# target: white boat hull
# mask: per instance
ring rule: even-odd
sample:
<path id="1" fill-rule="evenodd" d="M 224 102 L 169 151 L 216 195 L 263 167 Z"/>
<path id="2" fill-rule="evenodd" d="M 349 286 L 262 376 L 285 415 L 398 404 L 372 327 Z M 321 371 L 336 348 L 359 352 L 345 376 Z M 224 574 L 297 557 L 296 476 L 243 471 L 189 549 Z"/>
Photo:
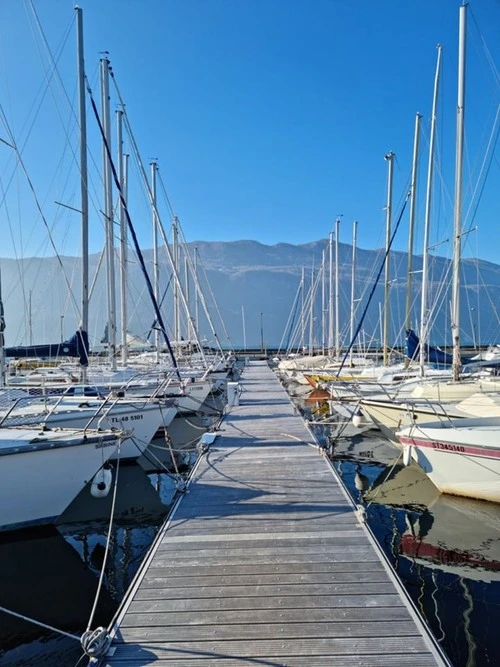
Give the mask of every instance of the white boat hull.
<path id="1" fill-rule="evenodd" d="M 211 382 L 207 381 L 200 382 L 187 383 L 184 389 L 184 393 L 175 398 L 180 413 L 190 413 L 200 411 L 211 390 L 212 386 Z"/>
<path id="2" fill-rule="evenodd" d="M 476 418 L 450 421 L 446 423 L 427 424 L 398 432 L 399 440 L 404 447 L 410 447 L 413 459 L 418 463 L 438 489 L 443 493 L 496 502 L 500 502 L 500 420 L 496 418 Z"/>
<path id="3" fill-rule="evenodd" d="M 0 455 L 0 531 L 9 530 L 53 522 L 62 513 L 107 460 L 111 457 L 117 446 L 117 437 L 100 440 L 90 437 L 86 442 L 80 438 L 72 445 L 51 447 L 34 451 L 25 451 L 20 444 L 19 453 Z M 46 438 L 50 439 L 49 431 Z M 9 432 L 14 429 L 4 429 Z"/>
<path id="4" fill-rule="evenodd" d="M 121 459 L 134 459 L 141 455 L 170 411 L 173 410 L 175 415 L 175 408 L 170 406 L 163 408 L 161 404 L 156 402 L 135 402 L 131 401 L 106 405 L 98 412 L 99 408 L 103 405 L 98 399 L 88 398 L 74 400 L 65 398 L 46 417 L 41 413 L 39 420 L 52 428 L 60 428 L 81 429 L 85 428 L 118 429 L 131 433 L 122 441 L 119 454 Z M 34 419 L 33 406 L 28 406 L 21 410 L 13 412 L 9 420 L 22 425 L 23 416 L 27 420 Z M 50 404 L 46 407 L 50 410 Z"/>
<path id="5" fill-rule="evenodd" d="M 429 403 L 423 404 L 399 403 L 395 401 L 391 402 L 386 400 L 362 399 L 359 406 L 362 412 L 371 419 L 386 437 L 399 446 L 399 441 L 395 434 L 396 431 L 419 422 L 427 422 L 440 419 L 467 417 L 466 413 L 460 414 L 460 410 L 456 409 L 454 405 L 446 406 L 437 403 L 433 405 Z"/>

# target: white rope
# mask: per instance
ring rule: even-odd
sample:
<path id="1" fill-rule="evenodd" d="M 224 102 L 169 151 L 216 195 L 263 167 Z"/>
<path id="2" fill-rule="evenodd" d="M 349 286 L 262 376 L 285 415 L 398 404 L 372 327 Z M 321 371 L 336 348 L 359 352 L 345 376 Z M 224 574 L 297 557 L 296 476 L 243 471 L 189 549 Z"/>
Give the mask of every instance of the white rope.
<path id="1" fill-rule="evenodd" d="M 55 627 L 36 620 L 1 606 L 0 607 L 0 611 L 34 624 L 46 629 L 56 632 L 64 636 L 80 641 L 80 637 L 71 633 L 61 630 Z"/>
<path id="2" fill-rule="evenodd" d="M 94 618 L 104 578 L 106 565 L 110 547 L 118 484 L 121 440 L 118 446 L 118 456 L 117 460 L 115 480 L 111 510 L 110 521 L 106 540 L 106 544 L 102 567 L 99 579 L 95 598 L 87 626 L 87 630 L 83 633 L 80 639 L 81 646 L 85 654 L 91 657 L 98 657 L 104 654 L 108 649 L 111 643 L 111 638 L 107 630 L 102 627 L 98 627 L 93 631 L 90 629 Z"/>
<path id="3" fill-rule="evenodd" d="M 158 469 L 169 477 L 174 480 L 176 488 L 179 492 L 184 492 L 186 488 L 186 482 L 183 475 L 177 470 L 176 474 L 172 474 L 164 462 L 156 456 L 152 449 L 154 447 L 163 451 L 169 451 L 175 467 L 176 465 L 172 452 L 177 451 L 183 451 L 181 450 L 175 450 L 169 447 L 163 447 L 159 445 L 153 445 L 151 441 L 142 455 L 153 465 L 159 465 Z M 168 437 L 166 430 L 165 432 L 165 438 Z"/>

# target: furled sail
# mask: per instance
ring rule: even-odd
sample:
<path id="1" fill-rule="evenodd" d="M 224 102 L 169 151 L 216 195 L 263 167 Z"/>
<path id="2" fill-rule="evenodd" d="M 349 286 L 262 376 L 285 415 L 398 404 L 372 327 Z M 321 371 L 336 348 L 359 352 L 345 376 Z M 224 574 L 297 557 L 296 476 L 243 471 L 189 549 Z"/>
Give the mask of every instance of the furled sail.
<path id="1" fill-rule="evenodd" d="M 441 366 L 451 366 L 453 363 L 453 355 L 443 351 L 438 348 L 425 344 L 424 348 L 426 361 L 431 364 L 435 364 Z M 418 360 L 420 353 L 420 341 L 418 335 L 411 329 L 406 330 L 406 338 L 405 353 L 406 357 L 412 360 Z M 461 356 L 461 362 L 463 365 L 473 363 L 473 360 L 469 357 Z"/>
<path id="2" fill-rule="evenodd" d="M 17 358 L 30 357 L 38 357 L 49 358 L 61 356 L 78 357 L 79 361 L 82 366 L 88 366 L 89 361 L 88 356 L 89 349 L 88 336 L 87 332 L 79 329 L 69 340 L 55 344 L 36 345 L 4 348 L 5 357 Z"/>

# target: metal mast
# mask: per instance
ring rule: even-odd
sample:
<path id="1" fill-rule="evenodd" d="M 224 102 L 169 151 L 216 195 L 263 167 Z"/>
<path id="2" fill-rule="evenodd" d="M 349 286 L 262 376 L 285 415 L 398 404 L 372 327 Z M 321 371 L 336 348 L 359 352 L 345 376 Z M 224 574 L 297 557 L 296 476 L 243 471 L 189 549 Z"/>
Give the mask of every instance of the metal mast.
<path id="1" fill-rule="evenodd" d="M 160 303 L 159 276 L 158 245 L 158 230 L 157 207 L 156 177 L 157 169 L 157 163 L 153 160 L 150 164 L 151 170 L 151 193 L 152 213 L 153 235 L 153 286 L 154 296 L 157 304 Z M 154 331 L 154 338 L 156 363 L 160 362 L 160 331 L 159 324 L 157 321 Z"/>
<path id="2" fill-rule="evenodd" d="M 428 264 L 429 232 L 430 222 L 433 178 L 434 162 L 434 152 L 436 129 L 437 107 L 438 93 L 442 52 L 442 45 L 437 45 L 438 52 L 435 76 L 432 108 L 428 164 L 427 177 L 425 209 L 423 252 L 422 272 L 420 332 L 420 352 L 419 359 L 421 376 L 424 376 L 425 360 L 425 345 L 429 336 L 427 318 Z"/>
<path id="3" fill-rule="evenodd" d="M 353 349 L 354 327 L 355 299 L 355 287 L 356 265 L 357 227 L 357 221 L 353 221 L 352 253 L 351 282 L 351 296 L 350 319 L 350 362 L 352 367 L 353 361 Z"/>
<path id="4" fill-rule="evenodd" d="M 179 295 L 180 286 L 179 281 L 179 252 L 178 229 L 178 222 L 177 217 L 174 216 L 172 223 L 173 245 L 173 255 L 175 268 L 174 273 L 174 340 L 177 352 L 179 350 L 180 342 L 180 318 Z"/>
<path id="5" fill-rule="evenodd" d="M 406 300 L 405 329 L 409 330 L 411 326 L 412 288 L 413 268 L 414 229 L 415 225 L 416 205 L 417 179 L 417 171 L 421 114 L 416 113 L 415 124 L 411 185 L 410 190 L 411 194 L 409 224 L 408 256 L 407 271 L 407 287 Z M 406 360 L 408 365 L 410 360 Z"/>
<path id="6" fill-rule="evenodd" d="M 106 143 L 111 152 L 110 112 L 109 107 L 109 61 L 106 57 L 100 60 L 101 88 L 101 109 L 103 130 L 104 134 L 103 151 L 104 195 L 105 200 L 104 213 L 105 218 L 106 240 L 107 280 L 108 314 L 108 356 L 110 364 L 112 370 L 116 370 L 115 350 L 116 346 L 116 314 L 115 291 L 114 246 L 113 221 L 112 182 L 111 166 L 105 144 Z"/>
<path id="7" fill-rule="evenodd" d="M 465 41 L 467 5 L 460 6 L 459 37 L 457 120 L 456 135 L 455 193 L 454 202 L 454 233 L 452 299 L 452 320 L 451 324 L 453 345 L 453 380 L 459 381 L 461 364 L 460 359 L 459 314 L 460 267 L 461 257 L 462 217 L 462 186 L 464 127 L 465 101 L 465 58 L 466 52 Z"/>
<path id="8" fill-rule="evenodd" d="M 325 309 L 326 301 L 325 282 L 326 252 L 323 248 L 322 255 L 322 261 L 321 265 L 322 279 L 321 304 L 321 339 L 322 355 L 325 355 L 326 327 L 325 320 Z"/>
<path id="9" fill-rule="evenodd" d="M 304 354 L 305 350 L 305 270 L 302 266 L 301 275 L 301 342 L 301 353 Z"/>
<path id="10" fill-rule="evenodd" d="M 335 224 L 335 354 L 338 360 L 340 353 L 340 336 L 339 313 L 339 240 L 339 236 L 340 218 L 337 217 Z"/>
<path id="11" fill-rule="evenodd" d="M 392 204 L 393 170 L 393 162 L 395 155 L 392 151 L 383 157 L 388 163 L 388 183 L 387 192 L 386 215 L 386 244 L 385 249 L 386 253 L 385 260 L 385 291 L 384 302 L 383 325 L 383 365 L 387 367 L 389 358 L 388 351 L 388 339 L 389 317 L 390 266 L 389 255 L 391 232 Z"/>
<path id="12" fill-rule="evenodd" d="M 334 319 L 333 296 L 333 232 L 329 232 L 329 237 L 329 296 L 328 319 L 328 354 L 333 357 L 334 351 Z"/>
<path id="13" fill-rule="evenodd" d="M 119 199 L 120 221 L 120 315 L 121 341 L 121 362 L 126 367 L 128 360 L 127 321 L 127 283 L 128 279 L 127 224 L 125 209 L 127 198 L 126 190 L 127 186 L 127 158 L 123 153 L 123 111 L 117 109 L 116 113 L 117 127 L 117 151 L 118 177 L 123 197 Z"/>
<path id="14" fill-rule="evenodd" d="M 2 298 L 1 285 L 1 270 L 0 272 L 0 387 L 3 387 L 5 384 L 5 353 L 4 349 L 5 343 L 4 333 L 5 329 L 5 325 L 4 310 Z"/>
<path id="15" fill-rule="evenodd" d="M 88 332 L 89 274 L 89 258 L 88 229 L 89 223 L 87 149 L 87 136 L 85 94 L 85 76 L 83 30 L 83 16 L 81 7 L 76 7 L 77 41 L 78 100 L 79 108 L 80 146 L 80 158 L 81 226 L 82 259 L 81 310 L 81 330 Z M 82 366 L 82 381 L 86 382 L 86 368 Z"/>
<path id="16" fill-rule="evenodd" d="M 313 335 L 314 331 L 314 276 L 314 257 L 313 260 L 313 264 L 311 270 L 311 287 L 310 291 L 309 318 L 309 355 L 313 357 L 314 351 Z"/>
<path id="17" fill-rule="evenodd" d="M 195 292 L 195 328 L 196 332 L 199 332 L 199 303 L 198 280 L 198 248 L 196 245 L 194 255 L 194 274 L 196 287 Z M 246 349 L 246 342 L 245 347 Z"/>

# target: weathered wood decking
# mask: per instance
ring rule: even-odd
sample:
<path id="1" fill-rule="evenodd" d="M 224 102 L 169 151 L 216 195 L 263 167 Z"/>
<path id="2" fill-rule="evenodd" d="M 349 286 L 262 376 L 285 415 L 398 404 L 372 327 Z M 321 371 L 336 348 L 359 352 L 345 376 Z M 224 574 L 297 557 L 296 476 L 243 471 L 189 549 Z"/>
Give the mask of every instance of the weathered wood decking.
<path id="1" fill-rule="evenodd" d="M 197 465 L 187 494 L 181 499 L 152 549 L 122 607 L 110 656 L 101 663 L 108 666 L 153 664 L 186 667 L 247 665 L 329 667 L 410 665 L 416 667 L 445 664 L 365 528 L 357 520 L 353 507 L 328 461 L 312 446 L 314 439 L 267 364 L 253 361 L 245 370 L 240 405 L 231 410 L 212 449 Z"/>

